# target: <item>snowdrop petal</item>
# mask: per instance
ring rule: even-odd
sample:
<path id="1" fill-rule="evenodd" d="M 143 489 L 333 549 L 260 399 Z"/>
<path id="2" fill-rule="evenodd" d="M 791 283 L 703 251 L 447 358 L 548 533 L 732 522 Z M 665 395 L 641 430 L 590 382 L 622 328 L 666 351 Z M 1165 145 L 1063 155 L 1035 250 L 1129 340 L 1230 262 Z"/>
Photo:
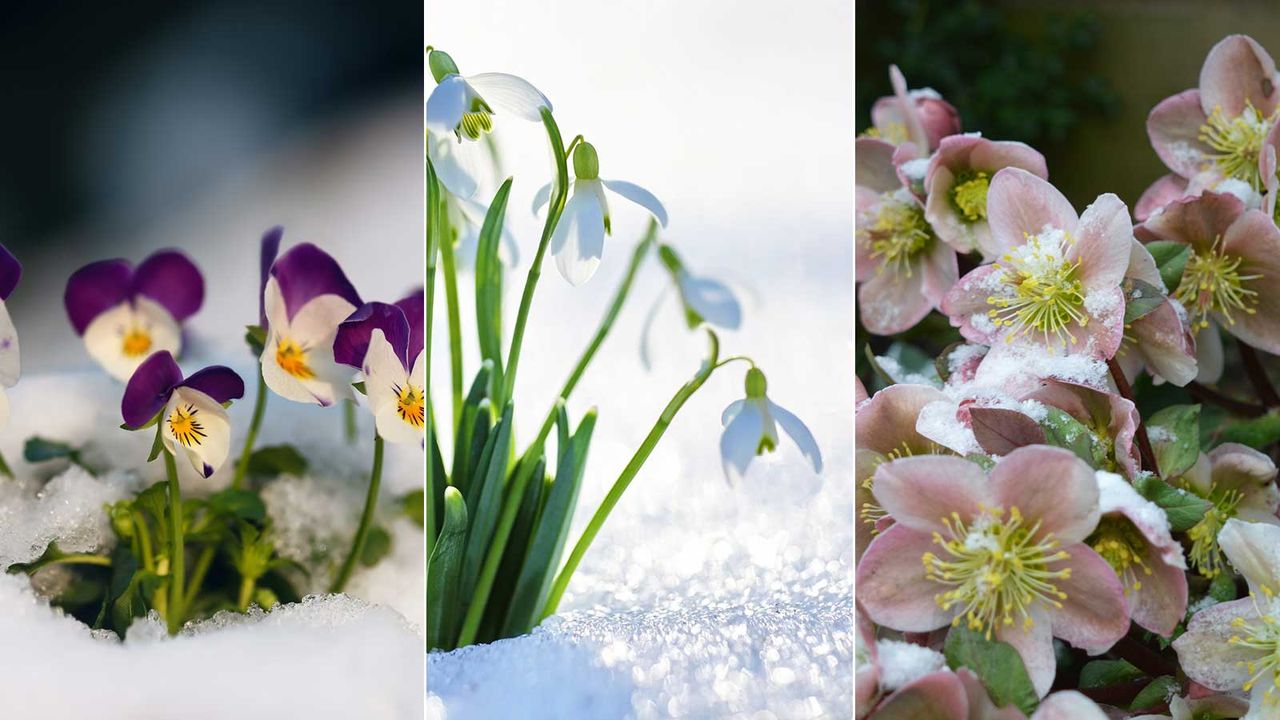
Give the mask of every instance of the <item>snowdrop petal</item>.
<path id="1" fill-rule="evenodd" d="M 728 480 L 732 481 L 743 476 L 752 459 L 756 456 L 768 420 L 762 411 L 759 403 L 743 401 L 733 403 L 740 406 L 725 426 L 720 442 L 720 451 L 723 469 Z"/>
<path id="2" fill-rule="evenodd" d="M 432 91 L 426 102 L 426 126 L 441 133 L 452 133 L 461 121 L 466 111 L 470 95 L 467 83 L 463 78 L 457 75 L 452 75 L 443 79 Z"/>
<path id="3" fill-rule="evenodd" d="M 89 353 L 112 377 L 126 382 L 147 357 L 161 349 L 177 355 L 182 347 L 181 328 L 164 307 L 145 297 L 137 297 L 133 303 L 125 301 L 96 317 L 84 331 L 84 342 Z"/>
<path id="4" fill-rule="evenodd" d="M 804 423 L 794 414 L 782 407 L 770 401 L 769 408 L 771 413 L 778 423 L 797 445 L 816 473 L 821 473 L 823 466 L 821 452 L 813 435 Z"/>
<path id="5" fill-rule="evenodd" d="M 664 287 L 655 300 L 652 306 L 646 315 L 641 331 L 640 346 L 640 360 L 646 372 L 652 369 L 651 344 L 652 329 L 668 289 Z"/>
<path id="6" fill-rule="evenodd" d="M 651 192 L 633 183 L 617 180 L 606 180 L 602 179 L 603 185 L 611 191 L 644 208 L 651 213 L 664 229 L 668 223 L 668 216 L 664 206 Z"/>
<path id="7" fill-rule="evenodd" d="M 541 122 L 541 108 L 552 109 L 551 102 L 528 81 L 513 75 L 495 72 L 472 75 L 466 78 L 466 82 L 496 111 L 506 111 L 522 119 L 533 122 Z"/>
<path id="8" fill-rule="evenodd" d="M 230 425 L 227 414 L 222 405 L 203 392 L 190 387 L 178 387 L 174 391 L 166 407 L 162 423 L 161 436 L 166 449 L 175 456 L 185 456 L 195 469 L 204 477 L 210 477 L 225 461 L 228 455 L 230 439 Z"/>
<path id="9" fill-rule="evenodd" d="M 450 136 L 442 135 L 438 136 L 427 133 L 428 156 L 438 179 L 445 189 L 457 197 L 469 198 L 475 195 L 479 187 L 477 179 L 480 165 L 478 154 L 478 144 L 471 142 L 460 142 Z"/>
<path id="10" fill-rule="evenodd" d="M 573 197 L 569 200 L 552 241 L 552 247 L 560 273 L 572 285 L 579 286 L 588 281 L 594 274 L 599 265 L 603 253 L 604 237 L 604 214 L 590 187 L 583 187 L 584 181 L 576 181 Z"/>
<path id="11" fill-rule="evenodd" d="M 694 276 L 687 273 L 681 273 L 679 283 L 681 294 L 686 304 L 690 307 L 708 323 L 717 327 L 733 330 L 738 329 L 741 323 L 741 308 L 739 302 L 727 285 L 711 278 Z"/>
<path id="12" fill-rule="evenodd" d="M 547 183 L 538 189 L 535 194 L 531 206 L 531 210 L 534 215 L 538 215 L 549 202 L 553 186 L 553 183 Z"/>

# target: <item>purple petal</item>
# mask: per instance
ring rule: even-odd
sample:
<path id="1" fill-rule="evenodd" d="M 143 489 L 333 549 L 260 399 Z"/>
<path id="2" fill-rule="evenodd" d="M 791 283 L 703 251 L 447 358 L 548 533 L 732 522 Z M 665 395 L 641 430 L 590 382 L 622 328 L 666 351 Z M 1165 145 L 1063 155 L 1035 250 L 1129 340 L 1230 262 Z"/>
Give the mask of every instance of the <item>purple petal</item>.
<path id="1" fill-rule="evenodd" d="M 267 231 L 262 237 L 260 247 L 260 285 L 258 293 L 260 320 L 260 327 L 266 329 L 268 325 L 264 304 L 264 296 L 265 288 L 271 267 L 277 257 L 284 230 L 283 226 L 276 226 Z"/>
<path id="2" fill-rule="evenodd" d="M 335 362 L 357 368 L 361 368 L 365 359 L 373 330 L 380 329 L 407 370 L 410 362 L 407 353 L 410 331 L 404 312 L 398 306 L 374 301 L 362 306 L 338 326 L 333 348 Z"/>
<path id="3" fill-rule="evenodd" d="M 78 335 L 82 335 L 93 319 L 103 312 L 119 304 L 129 298 L 133 272 L 129 263 L 121 258 L 91 263 L 77 270 L 69 279 L 64 295 L 64 304 L 73 327 Z"/>
<path id="4" fill-rule="evenodd" d="M 21 277 L 22 271 L 22 265 L 10 251 L 0 244 L 0 300 L 7 300 L 10 295 L 16 287 Z"/>
<path id="5" fill-rule="evenodd" d="M 182 386 L 189 387 L 207 394 L 217 402 L 224 403 L 229 400 L 242 398 L 244 394 L 244 383 L 240 376 L 228 367 L 218 365 L 207 367 L 198 371 L 179 384 Z"/>
<path id="6" fill-rule="evenodd" d="M 162 305 L 179 324 L 197 312 L 202 305 L 204 297 L 204 282 L 200 271 L 186 255 L 176 250 L 161 250 L 147 257 L 136 269 L 133 276 L 132 295 L 144 295 Z"/>
<path id="7" fill-rule="evenodd" d="M 139 427 L 145 424 L 164 408 L 175 386 L 182 382 L 182 373 L 177 363 L 168 351 L 160 351 L 149 356 L 137 369 L 128 381 L 123 397 L 121 407 L 123 420 L 129 427 Z"/>
<path id="8" fill-rule="evenodd" d="M 363 304 L 357 292 L 335 260 L 321 249 L 310 243 L 302 243 L 292 248 L 273 263 L 269 274 L 278 281 L 285 304 L 288 318 L 292 320 L 298 311 L 311 299 L 324 294 L 337 294 L 358 307 Z"/>
<path id="9" fill-rule="evenodd" d="M 419 287 L 409 295 L 395 303 L 403 312 L 408 323 L 409 331 L 406 358 L 411 364 L 425 347 L 424 319 L 425 313 L 425 295 L 424 288 Z"/>

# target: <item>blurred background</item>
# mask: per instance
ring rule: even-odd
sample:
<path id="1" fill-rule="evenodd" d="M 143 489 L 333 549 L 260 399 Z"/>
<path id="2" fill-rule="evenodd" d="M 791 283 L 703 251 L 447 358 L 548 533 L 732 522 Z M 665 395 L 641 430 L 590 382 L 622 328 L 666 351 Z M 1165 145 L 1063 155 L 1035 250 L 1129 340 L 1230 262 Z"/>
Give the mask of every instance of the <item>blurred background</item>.
<path id="1" fill-rule="evenodd" d="M 67 276 L 83 263 L 113 256 L 137 261 L 159 247 L 186 249 L 205 273 L 206 305 L 190 324 L 194 355 L 241 358 L 243 327 L 257 315 L 257 238 L 272 224 L 286 225 L 285 245 L 308 239 L 334 253 L 367 298 L 394 300 L 422 279 L 421 7 L 393 0 L 362 2 L 215 0 L 144 0 L 124 4 L 62 1 L 0 3 L 0 85 L 6 89 L 5 113 L 0 114 L 0 241 L 23 261 L 27 275 L 8 303 L 20 334 L 26 371 L 86 367 L 91 363 L 65 319 L 61 299 Z"/>

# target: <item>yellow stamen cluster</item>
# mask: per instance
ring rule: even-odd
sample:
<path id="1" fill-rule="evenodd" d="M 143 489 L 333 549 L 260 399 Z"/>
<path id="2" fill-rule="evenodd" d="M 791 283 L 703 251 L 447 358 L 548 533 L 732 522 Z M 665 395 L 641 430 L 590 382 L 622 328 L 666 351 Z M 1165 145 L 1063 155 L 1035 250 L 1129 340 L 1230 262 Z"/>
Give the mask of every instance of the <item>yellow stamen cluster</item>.
<path id="1" fill-rule="evenodd" d="M 1084 308 L 1085 297 L 1082 283 L 1078 277 L 1081 260 L 1069 261 L 1065 259 L 1066 251 L 1073 241 L 1067 234 L 1054 231 L 1035 235 L 1026 235 L 1026 244 L 1003 256 L 996 264 L 1006 286 L 989 296 L 986 302 L 993 307 L 987 314 L 994 326 L 1008 329 L 1005 339 L 1010 343 L 1019 335 L 1039 334 L 1051 350 L 1079 342 L 1072 330 L 1072 326 L 1085 327 L 1090 319 Z"/>
<path id="2" fill-rule="evenodd" d="M 203 439 L 207 437 L 202 424 L 198 418 L 199 411 L 191 403 L 174 409 L 167 421 L 171 431 L 177 441 L 185 447 L 202 444 Z"/>
<path id="3" fill-rule="evenodd" d="M 1280 110 L 1266 118 L 1247 100 L 1245 110 L 1238 116 L 1228 117 L 1220 106 L 1214 108 L 1206 123 L 1199 129 L 1199 140 L 1214 150 L 1210 155 L 1218 169 L 1224 176 L 1247 182 L 1255 190 L 1261 192 L 1264 186 L 1259 167 L 1259 156 L 1266 137 L 1276 120 Z"/>
<path id="4" fill-rule="evenodd" d="M 152 340 L 150 335 L 146 329 L 137 326 L 133 326 L 126 331 L 122 338 L 122 353 L 129 358 L 134 358 L 141 357 L 147 354 L 152 345 Z"/>
<path id="5" fill-rule="evenodd" d="M 1189 311 L 1193 328 L 1208 328 L 1210 312 L 1220 314 L 1228 324 L 1235 325 L 1232 311 L 1239 311 L 1250 315 L 1255 314 L 1258 302 L 1258 292 L 1244 287 L 1244 283 L 1261 278 L 1261 274 L 1241 275 L 1239 269 L 1243 258 L 1226 254 L 1222 247 L 1222 238 L 1218 235 L 1208 251 L 1193 251 L 1188 259 L 1183 275 L 1173 296 Z"/>
<path id="6" fill-rule="evenodd" d="M 464 114 L 456 130 L 460 137 L 470 140 L 478 140 L 485 134 L 491 132 L 493 128 L 491 113 L 484 109 L 479 109 Z"/>
<path id="7" fill-rule="evenodd" d="M 873 223 L 867 234 L 871 249 L 871 257 L 878 261 L 876 271 L 878 275 L 887 269 L 895 276 L 910 278 L 914 271 L 913 266 L 915 259 L 929 247 L 934 239 L 933 231 L 924 216 L 924 209 L 915 201 L 887 194 L 882 201 Z"/>
<path id="8" fill-rule="evenodd" d="M 397 413 L 402 420 L 413 427 L 419 429 L 423 428 L 425 423 L 425 406 L 424 393 L 419 389 L 407 383 L 402 387 L 397 385 L 394 389 L 397 394 Z"/>
<path id="9" fill-rule="evenodd" d="M 1067 596 L 1054 582 L 1070 578 L 1071 568 L 1049 569 L 1049 565 L 1069 559 L 1068 553 L 1058 549 L 1060 544 L 1051 533 L 1040 536 L 1040 521 L 1028 527 L 1017 506 L 1009 508 L 1007 519 L 1003 509 L 982 506 L 978 517 L 967 526 L 957 513 L 941 520 L 950 538 L 934 532 L 933 540 L 945 558 L 928 551 L 922 558 L 927 578 L 952 588 L 934 597 L 943 611 L 959 610 L 952 624 L 957 627 L 963 618 L 971 630 L 984 631 L 989 639 L 997 625 L 1012 626 L 1017 615 L 1021 617 L 1024 628 L 1033 627 L 1032 608 L 1040 603 L 1059 609 Z"/>
<path id="10" fill-rule="evenodd" d="M 1144 559 L 1148 546 L 1146 539 L 1130 520 L 1119 517 L 1104 517 L 1088 541 L 1091 547 L 1102 556 L 1115 571 L 1123 583 L 1125 595 L 1142 589 L 1141 575 L 1152 576 L 1152 570 Z"/>
<path id="11" fill-rule="evenodd" d="M 287 337 L 281 337 L 277 345 L 276 358 L 277 364 L 290 375 L 301 380 L 315 379 L 316 375 L 307 362 L 307 350 L 292 339 Z"/>
<path id="12" fill-rule="evenodd" d="M 1237 661 L 1238 665 L 1247 668 L 1251 676 L 1241 687 L 1246 692 L 1250 692 L 1259 681 L 1271 680 L 1265 692 L 1266 703 L 1274 703 L 1276 692 L 1280 687 L 1280 621 L 1271 611 L 1275 598 L 1275 591 L 1264 585 L 1260 589 L 1264 596 L 1261 605 L 1255 592 L 1250 594 L 1257 620 L 1252 622 L 1244 617 L 1237 617 L 1232 620 L 1232 627 L 1242 633 L 1229 638 L 1229 644 L 1259 652 L 1259 657 L 1246 661 Z"/>
<path id="13" fill-rule="evenodd" d="M 1192 564 L 1205 577 L 1214 578 L 1228 565 L 1218 543 L 1218 535 L 1228 519 L 1235 516 L 1237 508 L 1243 497 L 1240 492 L 1233 490 L 1219 490 L 1215 487 L 1207 498 L 1212 504 L 1202 519 L 1188 531 L 1187 536 L 1193 542 L 1189 557 Z"/>
<path id="14" fill-rule="evenodd" d="M 951 199 L 958 211 L 967 222 L 972 223 L 986 219 L 987 211 L 987 197 L 990 181 L 989 173 L 980 171 L 963 174 L 951 188 Z"/>
<path id="15" fill-rule="evenodd" d="M 863 134 L 864 137 L 878 138 L 883 139 L 892 144 L 897 145 L 907 142 L 910 138 L 908 131 L 905 124 L 897 122 L 889 122 L 882 128 L 873 127 L 866 130 Z"/>
<path id="16" fill-rule="evenodd" d="M 905 457 L 911 457 L 917 454 L 908 444 L 905 440 L 900 446 L 891 450 L 877 461 L 871 471 L 860 483 L 861 487 L 869 492 L 873 490 L 874 474 L 880 465 Z M 861 520 L 871 526 L 873 535 L 879 533 L 873 528 L 881 518 L 886 517 L 888 513 L 876 501 L 872 500 L 863 503 L 858 513 Z M 949 450 L 930 442 L 927 449 L 918 454 L 930 455 L 952 454 Z"/>

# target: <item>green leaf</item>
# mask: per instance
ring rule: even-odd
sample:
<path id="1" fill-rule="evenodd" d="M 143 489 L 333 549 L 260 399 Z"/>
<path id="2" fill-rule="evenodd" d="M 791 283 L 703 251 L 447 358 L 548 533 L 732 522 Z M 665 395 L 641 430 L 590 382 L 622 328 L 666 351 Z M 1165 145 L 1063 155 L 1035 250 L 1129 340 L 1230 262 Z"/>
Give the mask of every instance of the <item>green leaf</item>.
<path id="1" fill-rule="evenodd" d="M 1013 646 L 1003 642 L 987 639 L 984 634 L 962 624 L 951 629 L 945 642 L 944 653 L 949 667 L 954 670 L 965 667 L 977 674 L 996 706 L 1001 707 L 1014 704 L 1027 715 L 1031 714 L 1038 703 L 1038 698 L 1021 657 Z"/>
<path id="2" fill-rule="evenodd" d="M 1163 304 L 1166 299 L 1165 291 L 1137 278 L 1126 278 L 1121 286 L 1124 293 L 1125 303 L 1124 323 L 1128 324 L 1147 315 Z"/>
<path id="3" fill-rule="evenodd" d="M 1180 476 L 1194 465 L 1200 453 L 1200 438 L 1199 433 L 1200 405 L 1175 405 L 1161 410 L 1152 415 L 1147 422 L 1147 430 L 1161 475 L 1167 479 Z"/>
<path id="4" fill-rule="evenodd" d="M 258 325 L 250 325 L 246 327 L 246 333 L 244 337 L 246 343 L 249 347 L 255 357 L 260 357 L 265 349 L 266 337 L 266 332 L 264 328 Z"/>
<path id="5" fill-rule="evenodd" d="M 1081 670 L 1079 682 L 1079 688 L 1097 688 L 1126 683 L 1142 678 L 1146 674 L 1125 660 L 1109 660 L 1103 659 L 1088 662 Z"/>
<path id="6" fill-rule="evenodd" d="M 0 474 L 11 479 L 15 477 L 10 467 L 4 457 L 2 453 L 0 453 Z"/>
<path id="7" fill-rule="evenodd" d="M 308 461 L 294 446 L 284 444 L 280 445 L 262 447 L 254 451 L 250 457 L 248 468 L 249 474 L 260 477 L 269 478 L 284 474 L 299 476 L 304 474 L 308 468 Z"/>
<path id="8" fill-rule="evenodd" d="M 1180 691 L 1180 687 L 1176 679 L 1171 676 L 1161 676 L 1154 680 L 1138 693 L 1130 705 L 1130 710 L 1139 710 L 1164 705 L 1168 699 Z"/>
<path id="9" fill-rule="evenodd" d="M 391 552 L 392 544 L 392 538 L 389 532 L 380 526 L 375 525 L 370 528 L 360 557 L 360 563 L 366 567 L 371 567 L 375 565 Z"/>
<path id="10" fill-rule="evenodd" d="M 965 455 L 965 459 L 978 465 L 988 472 L 995 467 L 995 460 L 992 458 L 986 455 L 978 453 L 972 453 Z"/>
<path id="11" fill-rule="evenodd" d="M 363 395 L 367 395 L 367 389 L 365 381 L 358 382 L 352 383 L 352 387 L 358 392 Z"/>
<path id="12" fill-rule="evenodd" d="M 150 462 L 154 461 L 164 450 L 164 446 L 162 436 L 162 427 L 157 425 L 156 431 L 152 446 L 147 461 Z M 156 418 L 158 419 L 161 414 L 157 413 Z"/>
<path id="13" fill-rule="evenodd" d="M 494 428 L 483 452 L 484 460 L 478 468 L 475 479 L 480 480 L 483 484 L 478 493 L 474 489 L 468 496 L 468 507 L 475 505 L 471 513 L 472 525 L 468 534 L 461 579 L 461 591 L 465 597 L 469 597 L 475 586 L 501 511 L 512 438 L 513 404 L 508 403 L 500 421 Z"/>
<path id="14" fill-rule="evenodd" d="M 1220 603 L 1236 600 L 1238 595 L 1235 577 L 1233 573 L 1227 572 L 1225 573 L 1220 573 L 1211 580 L 1208 592 L 1207 594 L 1216 600 Z"/>
<path id="15" fill-rule="evenodd" d="M 1046 418 L 1039 423 L 1045 434 L 1045 443 L 1069 450 L 1091 465 L 1095 465 L 1095 439 L 1093 434 L 1088 428 L 1066 412 L 1057 408 L 1046 406 Z"/>
<path id="16" fill-rule="evenodd" d="M 1173 293 L 1180 284 L 1185 267 L 1190 255 L 1190 245 L 1169 241 L 1156 241 L 1145 244 L 1145 248 L 1149 251 L 1154 259 L 1162 280 L 1168 292 Z"/>
<path id="17" fill-rule="evenodd" d="M 503 271 L 501 262 L 498 256 L 507 203 L 513 180 L 509 177 L 500 187 L 490 204 L 478 237 L 475 266 L 477 331 L 482 358 L 493 362 L 495 379 L 501 377 L 502 357 L 502 299 Z M 495 405 L 502 405 L 502 398 L 495 398 Z M 495 383 L 494 387 L 500 387 L 501 383 Z"/>
<path id="18" fill-rule="evenodd" d="M 1141 495 L 1161 507 L 1166 513 L 1172 530 L 1176 532 L 1184 532 L 1200 521 L 1211 506 L 1209 502 L 1187 491 L 1171 486 L 1153 475 L 1146 474 L 1139 477 L 1134 484 Z"/>
<path id="19" fill-rule="evenodd" d="M 468 525 L 468 512 L 462 495 L 455 487 L 446 487 L 444 491 L 444 517 L 442 529 L 428 562 L 427 585 L 427 623 L 428 649 L 452 649 L 456 632 L 455 626 L 460 615 L 457 599 L 459 582 Z"/>
<path id="20" fill-rule="evenodd" d="M 401 511 L 420 528 L 425 528 L 425 490 L 421 488 L 412 491 L 403 496 L 400 500 Z"/>
<path id="21" fill-rule="evenodd" d="M 262 523 L 266 518 L 266 510 L 265 505 L 259 496 L 254 492 L 246 490 L 228 488 L 212 495 L 208 499 L 208 503 L 211 509 L 220 514 L 234 517 L 244 520 Z"/>
<path id="22" fill-rule="evenodd" d="M 23 458 L 30 463 L 38 463 L 56 459 L 71 458 L 76 454 L 75 448 L 68 444 L 63 442 L 45 439 L 39 436 L 34 436 L 27 439 L 24 445 Z"/>
<path id="23" fill-rule="evenodd" d="M 1256 418 L 1231 421 L 1223 426 L 1220 438 L 1222 442 L 1236 442 L 1260 450 L 1280 440 L 1280 415 L 1269 414 Z"/>

